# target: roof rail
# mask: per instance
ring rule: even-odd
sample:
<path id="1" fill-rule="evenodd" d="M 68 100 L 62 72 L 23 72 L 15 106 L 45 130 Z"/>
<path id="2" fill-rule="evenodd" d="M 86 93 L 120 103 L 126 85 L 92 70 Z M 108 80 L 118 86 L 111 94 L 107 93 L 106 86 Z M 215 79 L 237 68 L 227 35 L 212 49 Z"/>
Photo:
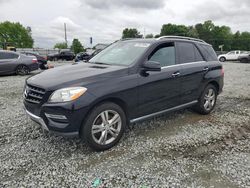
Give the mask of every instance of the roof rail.
<path id="1" fill-rule="evenodd" d="M 172 39 L 170 38 L 178 39 L 182 39 L 196 41 L 204 43 L 207 43 L 205 41 L 200 39 L 188 37 L 180 36 L 162 36 L 158 38 L 155 40 L 168 39 Z"/>
<path id="2" fill-rule="evenodd" d="M 124 38 L 119 40 L 123 41 L 130 40 L 135 40 L 142 39 L 144 38 Z"/>

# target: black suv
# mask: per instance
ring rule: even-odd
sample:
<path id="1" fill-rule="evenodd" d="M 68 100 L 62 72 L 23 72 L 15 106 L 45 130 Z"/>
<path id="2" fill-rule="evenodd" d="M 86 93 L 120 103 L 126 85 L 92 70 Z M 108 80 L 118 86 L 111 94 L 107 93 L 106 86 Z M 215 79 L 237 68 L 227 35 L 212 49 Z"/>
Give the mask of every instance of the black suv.
<path id="1" fill-rule="evenodd" d="M 75 56 L 73 52 L 69 51 L 61 51 L 61 52 L 53 54 L 49 54 L 47 57 L 48 60 L 52 61 L 63 60 L 70 61 L 74 60 Z"/>
<path id="2" fill-rule="evenodd" d="M 63 66 L 46 71 L 30 78 L 26 82 L 24 90 L 24 104 L 28 115 L 45 129 L 49 131 L 68 136 L 79 135 L 92 148 L 99 151 L 108 149 L 115 145 L 121 138 L 127 125 L 169 112 L 189 107 L 191 107 L 201 114 L 209 114 L 214 108 L 216 103 L 217 95 L 221 93 L 223 86 L 224 71 L 221 64 L 218 60 L 212 46 L 198 39 L 187 38 L 183 37 L 166 36 L 156 39 L 145 39 L 121 40 L 109 46 L 86 63 Z"/>

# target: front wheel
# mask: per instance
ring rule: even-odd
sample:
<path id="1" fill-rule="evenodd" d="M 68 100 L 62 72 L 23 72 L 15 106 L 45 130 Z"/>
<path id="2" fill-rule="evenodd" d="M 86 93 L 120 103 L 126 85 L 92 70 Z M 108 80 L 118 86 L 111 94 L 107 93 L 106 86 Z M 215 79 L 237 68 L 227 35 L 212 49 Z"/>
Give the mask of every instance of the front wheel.
<path id="1" fill-rule="evenodd" d="M 218 60 L 221 62 L 225 62 L 226 60 L 226 58 L 224 57 L 222 57 Z"/>
<path id="2" fill-rule="evenodd" d="M 206 115 L 210 113 L 214 108 L 216 104 L 217 98 L 217 90 L 213 85 L 209 84 L 204 90 L 202 94 L 199 99 L 198 103 L 194 108 L 194 110 L 201 114 Z"/>
<path id="3" fill-rule="evenodd" d="M 16 70 L 16 74 L 18 75 L 22 75 L 21 76 L 29 74 L 29 72 L 30 72 L 28 67 L 24 65 L 19 65 Z"/>
<path id="4" fill-rule="evenodd" d="M 121 107 L 113 103 L 104 103 L 94 108 L 92 111 L 88 116 L 83 126 L 80 134 L 81 136 L 85 141 L 89 147 L 97 151 L 101 151 L 109 149 L 118 143 L 122 136 L 124 132 L 126 124 L 126 119 L 125 114 Z"/>

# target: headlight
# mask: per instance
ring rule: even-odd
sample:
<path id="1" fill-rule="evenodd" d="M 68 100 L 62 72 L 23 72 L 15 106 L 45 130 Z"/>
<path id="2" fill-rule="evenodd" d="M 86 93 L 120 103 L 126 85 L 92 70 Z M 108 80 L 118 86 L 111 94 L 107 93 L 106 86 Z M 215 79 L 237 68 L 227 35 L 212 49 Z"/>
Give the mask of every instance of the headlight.
<path id="1" fill-rule="evenodd" d="M 66 102 L 70 101 L 75 100 L 85 93 L 87 90 L 87 88 L 83 87 L 72 87 L 68 88 L 65 88 L 57 90 L 53 93 L 52 94 L 49 99 L 49 102 Z"/>

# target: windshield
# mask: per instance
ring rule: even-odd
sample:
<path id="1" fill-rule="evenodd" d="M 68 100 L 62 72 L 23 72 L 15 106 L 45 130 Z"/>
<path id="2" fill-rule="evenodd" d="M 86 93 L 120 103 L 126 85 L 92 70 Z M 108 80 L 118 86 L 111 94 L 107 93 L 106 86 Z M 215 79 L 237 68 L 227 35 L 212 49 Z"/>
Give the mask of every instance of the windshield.
<path id="1" fill-rule="evenodd" d="M 117 42 L 108 47 L 92 58 L 89 62 L 92 63 L 108 64 L 113 65 L 120 65 L 127 66 L 131 64 L 141 56 L 150 45 L 150 43 L 143 42 L 129 41 L 120 41 L 122 42 Z"/>

